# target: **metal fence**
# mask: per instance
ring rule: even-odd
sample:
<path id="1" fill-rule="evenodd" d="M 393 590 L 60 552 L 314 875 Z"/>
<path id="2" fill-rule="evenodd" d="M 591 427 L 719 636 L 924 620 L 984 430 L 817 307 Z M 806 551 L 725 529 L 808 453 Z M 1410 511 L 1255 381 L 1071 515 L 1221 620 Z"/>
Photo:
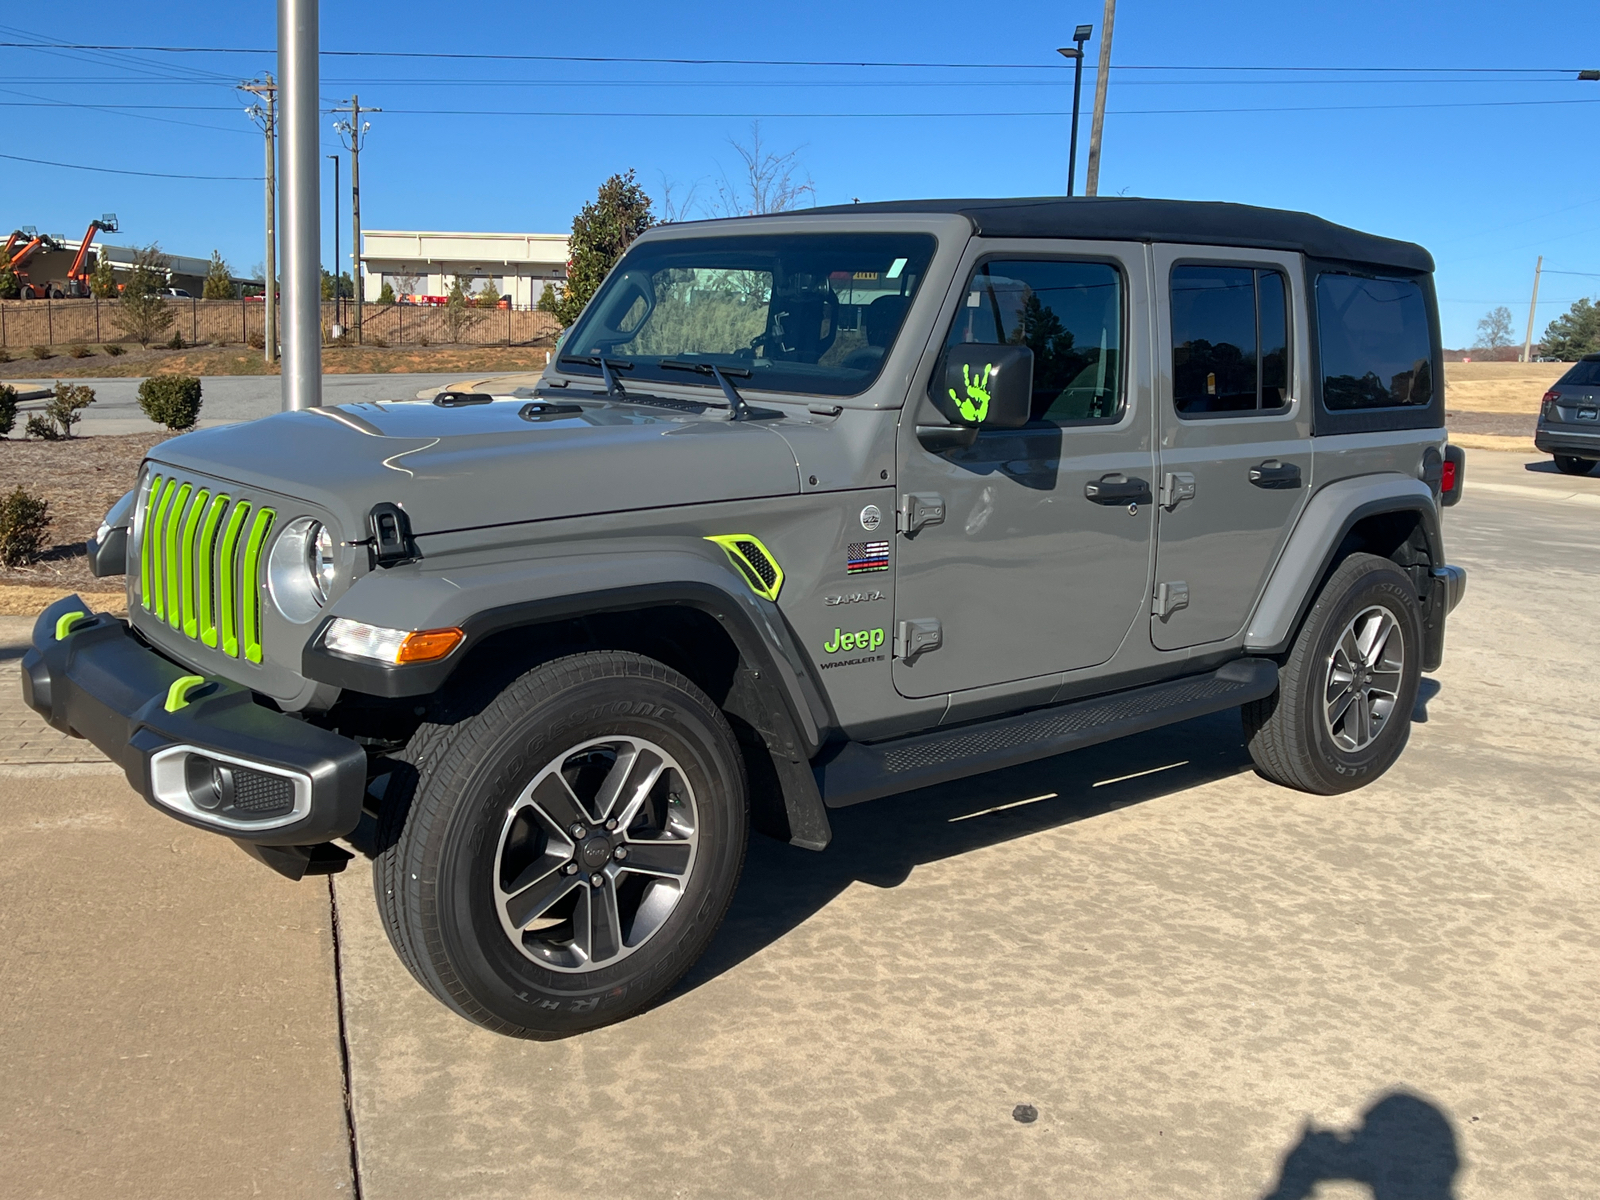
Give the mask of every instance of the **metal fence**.
<path id="1" fill-rule="evenodd" d="M 370 304 L 363 306 L 362 342 L 369 345 L 416 346 L 459 344 L 484 345 L 528 345 L 554 334 L 560 326 L 552 315 L 527 308 L 455 308 L 427 306 Z M 94 299 L 0 301 L 0 348 L 19 348 L 132 341 L 117 322 L 117 301 Z M 206 300 L 178 298 L 164 302 L 174 318 L 170 328 L 156 339 L 164 344 L 176 333 L 188 344 L 244 344 L 264 338 L 265 306 L 262 300 Z M 322 303 L 322 324 L 325 337 L 337 318 L 335 302 Z M 347 328 L 353 320 L 353 306 L 347 300 L 338 310 Z"/>

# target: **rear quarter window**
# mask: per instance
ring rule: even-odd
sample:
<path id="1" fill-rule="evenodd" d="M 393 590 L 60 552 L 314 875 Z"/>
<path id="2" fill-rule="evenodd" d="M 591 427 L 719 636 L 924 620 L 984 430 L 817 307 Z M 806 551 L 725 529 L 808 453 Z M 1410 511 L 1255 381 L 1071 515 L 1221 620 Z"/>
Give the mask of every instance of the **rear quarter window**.
<path id="1" fill-rule="evenodd" d="M 1334 412 L 1428 407 L 1435 399 L 1434 356 L 1429 307 L 1422 288 L 1416 280 L 1335 273 L 1319 273 L 1315 284 L 1322 398 L 1326 410 Z"/>
<path id="2" fill-rule="evenodd" d="M 1586 386 L 1600 386 L 1600 358 L 1591 359 L 1585 358 L 1577 363 L 1557 381 L 1557 385 Z"/>

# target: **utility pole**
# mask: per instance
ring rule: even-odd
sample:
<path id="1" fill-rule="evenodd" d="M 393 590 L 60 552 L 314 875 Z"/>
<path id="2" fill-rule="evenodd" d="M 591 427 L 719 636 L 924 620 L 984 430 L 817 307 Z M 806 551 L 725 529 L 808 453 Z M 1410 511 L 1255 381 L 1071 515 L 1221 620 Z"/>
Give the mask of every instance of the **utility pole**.
<path id="1" fill-rule="evenodd" d="M 319 150 L 318 137 L 319 37 L 317 0 L 278 0 L 279 73 L 282 93 L 283 150 L 284 332 L 283 340 L 282 403 L 285 411 L 321 407 L 321 342 Z"/>
<path id="2" fill-rule="evenodd" d="M 352 278 L 354 286 L 354 327 L 358 344 L 361 340 L 363 314 L 364 292 L 361 270 L 361 228 L 359 188 L 359 153 L 366 134 L 370 129 L 370 124 L 361 120 L 361 113 L 382 113 L 382 108 L 369 107 L 364 109 L 360 106 L 358 96 L 353 94 L 349 102 L 349 117 L 335 122 L 334 128 L 344 136 L 346 148 L 350 151 L 352 160 Z"/>
<path id="3" fill-rule="evenodd" d="M 334 206 L 333 218 L 335 259 L 333 276 L 334 308 L 333 322 L 335 329 L 333 336 L 340 336 L 343 332 L 341 317 L 341 291 L 339 266 L 340 258 L 339 217 L 339 155 L 326 155 L 334 164 L 333 188 Z"/>
<path id="4" fill-rule="evenodd" d="M 1522 362 L 1531 362 L 1531 352 L 1535 320 L 1535 316 L 1542 266 L 1542 255 L 1537 259 L 1524 348 Z"/>
<path id="5" fill-rule="evenodd" d="M 277 360 L 277 300 L 275 215 L 276 211 L 275 148 L 277 87 L 270 73 L 263 80 L 241 85 L 241 90 L 251 93 L 265 101 L 265 108 L 258 102 L 245 111 L 264 129 L 266 152 L 265 183 L 265 229 L 264 356 L 266 362 L 271 363 Z"/>
<path id="6" fill-rule="evenodd" d="M 1098 195 L 1099 171 L 1104 117 L 1112 48 L 1112 39 L 1116 0 L 1105 0 L 1096 75 L 1096 85 L 1086 177 L 1086 196 Z"/>

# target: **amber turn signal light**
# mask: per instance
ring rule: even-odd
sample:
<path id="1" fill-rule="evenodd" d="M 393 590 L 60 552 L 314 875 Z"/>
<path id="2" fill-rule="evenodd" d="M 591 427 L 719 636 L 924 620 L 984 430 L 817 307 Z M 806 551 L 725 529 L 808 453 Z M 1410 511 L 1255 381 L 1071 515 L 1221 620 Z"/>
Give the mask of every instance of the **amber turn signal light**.
<path id="1" fill-rule="evenodd" d="M 398 650 L 396 661 L 399 665 L 437 661 L 449 655 L 464 639 L 464 632 L 459 628 L 452 627 L 440 629 L 412 632 L 406 635 Z"/>

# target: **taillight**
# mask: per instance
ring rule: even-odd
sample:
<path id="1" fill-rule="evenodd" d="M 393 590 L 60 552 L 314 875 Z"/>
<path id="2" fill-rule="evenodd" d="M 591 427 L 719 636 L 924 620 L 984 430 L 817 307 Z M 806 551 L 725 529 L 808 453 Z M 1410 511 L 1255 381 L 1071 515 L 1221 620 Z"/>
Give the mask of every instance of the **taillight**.
<path id="1" fill-rule="evenodd" d="M 1544 403 L 1555 403 L 1559 398 L 1560 394 L 1554 390 L 1549 390 L 1543 395 L 1542 399 Z"/>
<path id="2" fill-rule="evenodd" d="M 1457 464 L 1453 461 L 1448 459 L 1442 464 L 1441 485 L 1441 493 L 1448 495 L 1455 491 L 1457 479 Z"/>

